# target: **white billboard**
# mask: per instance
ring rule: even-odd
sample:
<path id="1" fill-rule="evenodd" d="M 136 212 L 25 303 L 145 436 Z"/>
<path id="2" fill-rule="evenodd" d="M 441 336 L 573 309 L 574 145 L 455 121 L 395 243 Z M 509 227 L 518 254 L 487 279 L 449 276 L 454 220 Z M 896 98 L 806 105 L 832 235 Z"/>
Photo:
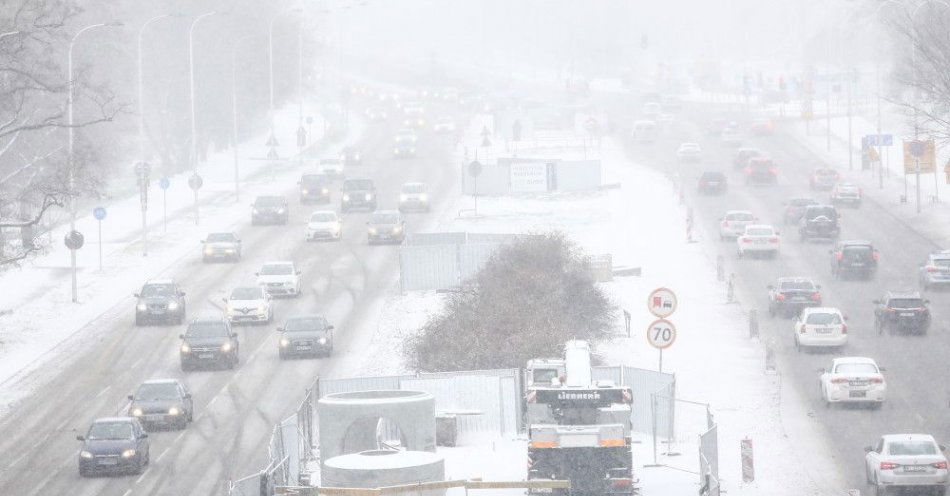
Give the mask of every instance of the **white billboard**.
<path id="1" fill-rule="evenodd" d="M 544 192 L 548 191 L 547 163 L 541 162 L 517 162 L 510 164 L 510 191 L 516 193 Z"/>

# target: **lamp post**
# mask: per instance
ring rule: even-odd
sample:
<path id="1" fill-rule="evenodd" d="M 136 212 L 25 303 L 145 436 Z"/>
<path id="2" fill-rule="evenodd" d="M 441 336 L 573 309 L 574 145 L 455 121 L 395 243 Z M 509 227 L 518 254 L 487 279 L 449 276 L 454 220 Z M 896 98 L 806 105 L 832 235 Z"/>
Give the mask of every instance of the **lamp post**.
<path id="1" fill-rule="evenodd" d="M 198 151 L 196 122 L 195 99 L 194 58 L 194 34 L 197 24 L 203 19 L 218 14 L 215 10 L 197 16 L 192 22 L 189 31 L 189 70 L 190 92 L 191 131 L 192 139 L 192 158 L 194 173 L 197 177 L 198 167 L 198 161 L 197 157 Z M 199 224 L 199 216 L 198 187 L 193 188 L 194 194 L 194 203 L 195 225 Z"/>
<path id="2" fill-rule="evenodd" d="M 68 140 L 67 164 L 70 218 L 70 232 L 75 231 L 76 212 L 75 207 L 75 177 L 73 152 L 74 148 L 74 113 L 73 109 L 75 85 L 73 66 L 73 56 L 75 43 L 82 34 L 93 29 L 103 27 L 118 27 L 123 24 L 116 22 L 110 23 L 100 23 L 89 25 L 81 29 L 73 35 L 68 46 L 67 57 L 67 71 L 68 75 L 67 88 L 67 118 Z M 71 267 L 71 298 L 74 303 L 78 301 L 76 250 L 70 249 Z M 3 35 L 11 35 L 12 31 Z"/>

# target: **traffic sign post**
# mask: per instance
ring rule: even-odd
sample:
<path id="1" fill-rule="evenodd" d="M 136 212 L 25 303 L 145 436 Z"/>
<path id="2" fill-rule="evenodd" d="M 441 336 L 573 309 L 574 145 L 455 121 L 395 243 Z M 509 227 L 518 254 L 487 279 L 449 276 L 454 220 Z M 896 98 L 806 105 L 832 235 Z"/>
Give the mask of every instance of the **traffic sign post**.
<path id="1" fill-rule="evenodd" d="M 199 211 L 198 192 L 203 184 L 203 180 L 200 175 L 196 172 L 189 177 L 188 182 L 189 187 L 193 190 L 194 194 L 195 225 L 199 225 Z"/>
<path id="2" fill-rule="evenodd" d="M 663 350 L 669 348 L 675 342 L 676 336 L 676 329 L 673 323 L 665 319 L 658 319 L 650 324 L 647 329 L 647 338 L 649 343 L 655 348 L 659 350 L 659 358 L 658 371 L 662 373 L 663 357 Z"/>
<path id="3" fill-rule="evenodd" d="M 170 186 L 170 181 L 168 177 L 162 177 L 159 183 L 160 188 L 162 189 L 163 199 L 163 233 L 167 233 L 167 190 Z"/>
<path id="4" fill-rule="evenodd" d="M 653 315 L 661 319 L 665 319 L 674 313 L 677 307 L 677 298 L 674 292 L 667 288 L 658 288 L 650 293 L 647 303 L 648 309 Z"/>
<path id="5" fill-rule="evenodd" d="M 477 191 L 477 177 L 481 174 L 483 167 L 481 163 L 477 161 L 477 149 L 476 152 L 476 159 L 468 165 L 468 172 L 471 177 L 473 177 L 473 183 L 474 211 L 477 216 L 477 200 L 478 196 Z"/>
<path id="6" fill-rule="evenodd" d="M 67 234 L 64 239 L 65 246 L 70 250 L 71 264 L 72 269 L 71 273 L 72 301 L 74 303 L 78 302 L 77 266 L 76 261 L 76 251 L 82 247 L 84 243 L 84 236 L 79 232 L 74 230 Z"/>
<path id="7" fill-rule="evenodd" d="M 142 234 L 143 256 L 147 256 L 148 248 L 147 225 L 147 214 L 148 192 L 150 173 L 150 165 L 145 162 L 137 162 L 135 166 L 135 171 L 137 178 L 137 183 L 140 189 L 141 216 L 142 218 Z M 101 269 L 101 260 L 100 262 L 100 271 Z"/>
<path id="8" fill-rule="evenodd" d="M 102 220 L 104 220 L 107 214 L 106 208 L 99 206 L 92 211 L 94 216 L 97 221 L 98 226 L 98 247 L 99 269 L 100 273 L 102 270 L 102 258 L 103 260 L 102 251 Z"/>

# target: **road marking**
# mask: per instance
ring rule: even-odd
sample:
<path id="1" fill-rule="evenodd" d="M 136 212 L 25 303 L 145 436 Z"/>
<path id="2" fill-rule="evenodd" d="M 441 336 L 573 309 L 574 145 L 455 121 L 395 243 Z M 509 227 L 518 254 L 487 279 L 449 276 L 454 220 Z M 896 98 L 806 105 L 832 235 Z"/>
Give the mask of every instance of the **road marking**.
<path id="1" fill-rule="evenodd" d="M 109 386 L 108 386 L 99 392 L 95 397 L 96 398 L 98 398 L 111 389 L 111 385 Z"/>
<path id="2" fill-rule="evenodd" d="M 24 452 L 10 463 L 10 467 L 15 466 L 15 465 L 29 454 L 29 451 L 24 451 Z"/>
<path id="3" fill-rule="evenodd" d="M 67 418 L 66 420 L 65 420 L 57 426 L 55 430 L 57 431 L 61 431 L 69 422 L 71 420 Z"/>
<path id="4" fill-rule="evenodd" d="M 166 447 L 160 454 L 156 459 L 156 462 L 160 462 L 163 457 L 167 454 L 170 449 L 170 447 Z"/>
<path id="5" fill-rule="evenodd" d="M 131 489 L 127 489 L 123 494 L 122 496 L 129 496 L 131 493 L 132 492 Z"/>
<path id="6" fill-rule="evenodd" d="M 137 484 L 141 482 L 146 476 L 150 471 L 150 469 L 149 467 L 146 471 L 141 474 L 135 482 Z"/>

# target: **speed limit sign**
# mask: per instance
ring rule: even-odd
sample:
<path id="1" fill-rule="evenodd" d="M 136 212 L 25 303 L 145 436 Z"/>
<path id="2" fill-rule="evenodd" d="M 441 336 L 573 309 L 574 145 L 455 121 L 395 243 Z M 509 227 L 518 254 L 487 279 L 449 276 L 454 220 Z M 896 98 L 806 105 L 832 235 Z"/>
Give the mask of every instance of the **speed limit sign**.
<path id="1" fill-rule="evenodd" d="M 676 329 L 673 323 L 665 319 L 659 319 L 649 324 L 647 331 L 647 339 L 652 346 L 660 350 L 668 348 L 673 344 L 676 338 Z"/>

